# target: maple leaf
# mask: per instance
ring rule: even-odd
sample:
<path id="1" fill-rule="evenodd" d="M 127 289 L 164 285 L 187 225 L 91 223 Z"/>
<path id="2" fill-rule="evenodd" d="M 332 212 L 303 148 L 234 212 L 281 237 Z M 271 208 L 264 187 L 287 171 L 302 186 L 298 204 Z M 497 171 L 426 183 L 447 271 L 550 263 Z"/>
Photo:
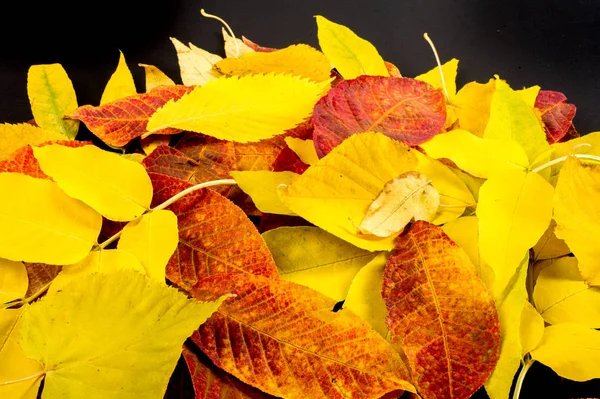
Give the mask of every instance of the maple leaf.
<path id="1" fill-rule="evenodd" d="M 80 120 L 85 123 L 89 130 L 107 144 L 116 147 L 122 147 L 133 139 L 142 135 L 147 132 L 146 128 L 149 118 L 159 108 L 163 106 L 170 100 L 179 98 L 186 93 L 190 92 L 193 87 L 179 86 L 158 86 L 147 93 L 121 98 L 113 102 L 96 107 L 88 105 L 82 106 L 67 116 Z M 171 134 L 180 133 L 179 129 L 165 129 L 155 133 L 159 134 Z"/>
<path id="2" fill-rule="evenodd" d="M 314 124 L 314 139 L 316 150 L 320 157 L 328 153 L 345 139 L 353 134 L 369 131 L 379 132 L 412 146 L 425 142 L 441 131 L 446 119 L 445 99 L 441 91 L 433 89 L 429 84 L 410 78 L 398 78 L 367 76 L 362 76 L 356 79 L 344 81 L 333 88 L 315 106 L 313 118 Z"/>
<path id="3" fill-rule="evenodd" d="M 111 76 L 104 90 L 100 101 L 100 105 L 103 105 L 125 97 L 136 95 L 137 93 L 133 77 L 126 63 L 123 53 L 120 51 L 119 61 L 116 70 Z"/>
<path id="4" fill-rule="evenodd" d="M 541 118 L 544 123 L 546 132 L 546 138 L 548 143 L 552 144 L 561 140 L 566 134 L 572 125 L 572 121 L 576 113 L 576 107 L 572 104 L 566 103 L 567 99 L 563 93 L 553 91 L 543 90 L 539 92 L 535 102 L 535 106 L 541 113 Z"/>
<path id="5" fill-rule="evenodd" d="M 468 257 L 440 228 L 424 221 L 417 221 L 404 233 L 398 237 L 396 248 L 386 264 L 383 282 L 382 295 L 388 309 L 387 324 L 393 339 L 402 347 L 410 362 L 415 384 L 420 395 L 424 398 L 466 398 L 472 395 L 486 380 L 493 370 L 498 359 L 500 342 L 498 317 L 493 300 L 476 274 Z"/>

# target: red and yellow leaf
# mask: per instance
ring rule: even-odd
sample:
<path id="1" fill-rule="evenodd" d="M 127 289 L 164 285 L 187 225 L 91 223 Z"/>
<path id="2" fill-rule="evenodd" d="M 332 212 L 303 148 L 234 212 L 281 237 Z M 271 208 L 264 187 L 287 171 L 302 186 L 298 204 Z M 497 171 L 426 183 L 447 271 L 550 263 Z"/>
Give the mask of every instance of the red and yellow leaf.
<path id="1" fill-rule="evenodd" d="M 572 125 L 572 121 L 576 113 L 576 107 L 572 104 L 566 103 L 567 97 L 562 93 L 554 91 L 541 90 L 538 95 L 535 102 L 535 106 L 541 113 L 541 118 L 544 123 L 546 132 L 546 139 L 551 144 L 560 141 L 568 132 Z"/>

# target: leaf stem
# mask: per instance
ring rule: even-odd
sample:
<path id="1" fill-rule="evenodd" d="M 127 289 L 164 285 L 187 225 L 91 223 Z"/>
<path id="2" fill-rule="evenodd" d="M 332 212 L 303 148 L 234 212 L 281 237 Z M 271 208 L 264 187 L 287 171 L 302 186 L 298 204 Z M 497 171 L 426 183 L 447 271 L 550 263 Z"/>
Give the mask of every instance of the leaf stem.
<path id="1" fill-rule="evenodd" d="M 579 159 L 585 159 L 594 160 L 600 162 L 600 156 L 591 155 L 587 154 L 569 154 L 571 155 L 566 155 L 555 159 L 545 163 L 531 170 L 532 172 L 537 173 L 547 168 L 557 164 L 563 162 L 572 156 Z"/>
<path id="2" fill-rule="evenodd" d="M 424 38 L 428 43 L 431 47 L 435 57 L 440 74 L 441 81 L 445 96 L 448 103 L 450 103 L 450 98 L 446 85 L 442 67 L 438 53 L 433 42 L 430 38 L 427 33 L 424 33 Z"/>
<path id="3" fill-rule="evenodd" d="M 37 378 L 45 375 L 46 373 L 47 372 L 43 371 L 33 375 L 22 378 L 15 380 L 4 381 L 0 383 L 0 386 L 4 386 L 24 382 L 33 379 L 37 379 Z"/>
<path id="4" fill-rule="evenodd" d="M 514 392 L 513 393 L 512 399 L 519 399 L 525 377 L 529 369 L 535 362 L 528 354 L 526 357 L 524 364 L 523 364 L 517 379 Z"/>
<path id="5" fill-rule="evenodd" d="M 202 16 L 209 18 L 215 19 L 222 23 L 226 28 L 228 30 L 234 41 L 236 49 L 236 58 L 240 58 L 240 51 L 237 39 L 234 34 L 233 31 L 226 21 L 225 21 L 221 18 L 215 15 L 209 14 L 204 11 L 204 9 L 201 9 L 200 12 Z"/>

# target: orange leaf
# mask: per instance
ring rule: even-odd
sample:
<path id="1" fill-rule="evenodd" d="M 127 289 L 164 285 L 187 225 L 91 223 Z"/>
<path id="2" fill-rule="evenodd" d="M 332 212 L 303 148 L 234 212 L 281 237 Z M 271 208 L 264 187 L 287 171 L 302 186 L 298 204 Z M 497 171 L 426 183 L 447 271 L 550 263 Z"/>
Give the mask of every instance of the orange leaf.
<path id="1" fill-rule="evenodd" d="M 192 335 L 192 339 L 214 364 L 237 378 L 270 394 L 290 399 L 331 398 L 379 398 L 388 392 L 414 388 L 408 382 L 408 372 L 400 356 L 388 342 L 357 316 L 348 310 L 332 311 L 335 301 L 309 288 L 290 282 L 252 275 L 246 275 L 241 279 L 235 275 L 217 275 L 194 287 L 191 293 L 195 298 L 229 292 L 237 295 L 222 304 L 218 311 Z"/>
<path id="2" fill-rule="evenodd" d="M 465 252 L 446 235 L 441 228 L 424 221 L 416 221 L 409 230 L 398 237 L 396 247 L 385 268 L 382 293 L 388 312 L 386 323 L 392 335 L 393 340 L 403 348 L 409 360 L 418 392 L 424 398 L 468 398 L 482 386 L 494 369 L 499 356 L 500 335 L 498 317 L 494 303 Z"/>
<path id="3" fill-rule="evenodd" d="M 343 81 L 329 91 L 327 95 L 318 101 L 313 111 L 315 146 L 320 157 L 324 156 L 350 135 L 369 131 L 380 132 L 410 146 L 421 144 L 440 132 L 444 125 L 446 118 L 445 98 L 441 91 L 424 82 L 409 78 L 397 78 L 377 76 L 361 76 L 355 79 Z"/>
<path id="4" fill-rule="evenodd" d="M 89 130 L 108 145 L 116 147 L 124 146 L 133 139 L 147 132 L 146 127 L 149 119 L 157 109 L 161 107 L 170 100 L 175 100 L 194 89 L 191 87 L 178 85 L 174 86 L 159 86 L 144 94 L 140 94 L 123 98 L 97 107 L 88 105 L 80 107 L 67 117 L 82 120 Z M 158 134 L 173 134 L 180 133 L 179 129 L 168 128 L 155 133 Z"/>
<path id="5" fill-rule="evenodd" d="M 278 279 L 278 272 L 268 248 L 255 227 L 242 210 L 214 191 L 206 189 L 189 194 L 167 208 L 175 213 L 178 219 L 179 239 L 178 248 L 169 261 L 166 268 L 167 279 L 187 290 L 211 276 L 226 273 L 251 273 Z M 169 176 L 149 172 L 154 188 L 153 207 L 193 185 Z"/>

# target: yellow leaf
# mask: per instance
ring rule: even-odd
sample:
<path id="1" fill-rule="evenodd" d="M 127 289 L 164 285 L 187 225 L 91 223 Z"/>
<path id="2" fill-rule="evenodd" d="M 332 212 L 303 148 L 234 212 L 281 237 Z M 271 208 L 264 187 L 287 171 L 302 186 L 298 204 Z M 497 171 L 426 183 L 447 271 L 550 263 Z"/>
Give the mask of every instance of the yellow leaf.
<path id="1" fill-rule="evenodd" d="M 98 273 L 83 276 L 74 280 L 63 291 L 52 293 L 30 306 L 22 315 L 21 345 L 26 355 L 44 365 L 46 374 L 43 397 L 54 398 L 65 397 L 95 399 L 115 399 L 139 397 L 163 398 L 171 374 L 180 356 L 182 343 L 218 308 L 220 301 L 204 303 L 188 298 L 177 290 L 146 278 L 141 274 L 131 271 L 119 271 L 108 274 Z"/>
<path id="2" fill-rule="evenodd" d="M 143 150 L 146 155 L 150 155 L 158 146 L 163 145 L 169 145 L 172 135 L 151 135 L 141 140 L 140 144 Z"/>
<path id="3" fill-rule="evenodd" d="M 557 325 L 546 327 L 540 344 L 530 353 L 533 359 L 551 368 L 560 376 L 575 381 L 585 381 L 596 378 L 600 378 L 600 331 L 589 329 L 579 324 L 571 323 L 562 323 Z"/>
<path id="4" fill-rule="evenodd" d="M 537 97 L 541 88 L 538 85 L 527 88 L 526 88 L 519 90 L 515 90 L 515 93 L 519 95 L 519 96 L 526 104 L 530 109 L 534 108 Z"/>
<path id="5" fill-rule="evenodd" d="M 557 237 L 555 233 L 556 222 L 553 218 L 548 228 L 533 248 L 534 253 L 534 257 L 533 261 L 543 260 L 562 257 L 571 253 L 570 249 L 565 242 Z"/>
<path id="6" fill-rule="evenodd" d="M 530 163 L 537 160 L 539 155 L 549 150 L 549 145 L 546 139 L 546 135 L 543 128 L 535 114 L 514 90 L 511 89 L 504 81 L 497 79 L 495 83 L 496 88 L 491 101 L 490 117 L 484 132 L 484 138 L 491 138 L 503 140 L 513 140 L 519 143 L 527 155 Z"/>
<path id="7" fill-rule="evenodd" d="M 67 196 L 55 182 L 14 173 L 0 173 L 0 192 L 11 194 L 0 196 L 0 257 L 15 261 L 35 262 L 61 265 L 74 263 L 85 257 L 95 243 L 101 228 L 102 218 L 96 211 L 80 201 Z"/>
<path id="8" fill-rule="evenodd" d="M 220 61 L 215 65 L 216 70 L 223 74 L 228 75 L 244 76 L 251 74 L 279 73 L 292 75 L 318 82 L 329 80 L 331 72 L 330 61 L 324 54 L 310 46 L 305 44 L 299 44 L 287 47 L 283 49 L 271 52 L 250 52 L 243 55 L 239 58 L 227 58 Z"/>
<path id="9" fill-rule="evenodd" d="M 444 77 L 445 86 L 448 92 L 450 102 L 452 102 L 456 95 L 456 79 L 459 60 L 453 58 L 441 66 Z M 439 67 L 437 66 L 429 71 L 416 77 L 415 79 L 423 81 L 430 84 L 435 88 L 443 90 L 443 86 L 440 74 Z"/>
<path id="10" fill-rule="evenodd" d="M 294 215 L 296 214 L 284 205 L 278 195 L 278 187 L 281 185 L 291 185 L 300 175 L 287 171 L 282 172 L 260 171 L 233 171 L 229 173 L 236 181 L 241 190 L 242 190 L 251 197 L 258 210 L 265 213 L 288 215 Z"/>
<path id="11" fill-rule="evenodd" d="M 137 94 L 137 93 L 133 77 L 126 63 L 123 53 L 121 51 L 120 54 L 118 65 L 108 82 L 105 88 L 100 101 L 100 105 L 103 105 L 119 99 Z"/>
<path id="12" fill-rule="evenodd" d="M 292 137 L 285 137 L 285 142 L 288 146 L 300 159 L 304 163 L 308 165 L 312 165 L 318 162 L 319 158 L 317 154 L 313 140 L 303 140 L 298 138 Z"/>
<path id="13" fill-rule="evenodd" d="M 430 157 L 437 159 L 444 158 L 452 160 L 458 167 L 474 176 L 485 178 L 498 171 L 511 169 L 526 170 L 529 165 L 528 159 L 520 144 L 513 140 L 480 138 L 465 130 L 455 130 L 437 135 L 430 140 L 420 145 Z"/>
<path id="14" fill-rule="evenodd" d="M 483 137 L 484 132 L 490 116 L 490 110 L 492 98 L 495 88 L 495 80 L 490 78 L 490 81 L 484 84 L 473 82 L 468 83 L 459 90 L 453 102 L 455 106 L 458 117 L 460 128 L 468 131 L 479 137 Z"/>
<path id="15" fill-rule="evenodd" d="M 196 88 L 176 101 L 170 101 L 151 116 L 146 129 L 151 132 L 170 127 L 201 133 L 221 139 L 245 143 L 270 138 L 294 127 L 312 114 L 313 108 L 329 82 L 315 83 L 288 75 L 279 75 L 270 74 L 241 77 L 222 78 L 208 82 L 201 87 Z"/>
<path id="16" fill-rule="evenodd" d="M 544 332 L 544 320 L 533 306 L 527 301 L 526 301 L 523 308 L 521 316 L 520 336 L 521 340 L 522 354 L 523 356 L 536 348 L 541 340 Z"/>
<path id="17" fill-rule="evenodd" d="M 158 86 L 171 86 L 176 84 L 171 79 L 159 69 L 155 66 L 146 64 L 141 64 L 137 64 L 145 69 L 145 76 L 146 92 L 148 92 L 154 88 Z"/>
<path id="18" fill-rule="evenodd" d="M 67 138 L 62 134 L 54 130 L 46 130 L 36 126 L 26 123 L 20 124 L 0 124 L 0 161 L 6 158 L 18 149 L 26 145 L 37 145 L 48 141 L 61 140 L 66 140 Z"/>
<path id="19" fill-rule="evenodd" d="M 132 153 L 128 154 L 121 154 L 121 157 L 127 160 L 141 164 L 146 157 L 146 155 L 139 153 Z"/>
<path id="20" fill-rule="evenodd" d="M 262 236 L 272 254 L 279 271 L 280 276 L 283 280 L 290 281 L 309 287 L 337 301 L 343 300 L 354 277 L 359 270 L 374 258 L 377 254 L 356 247 L 316 227 L 303 227 L 282 227 L 265 232 Z"/>
<path id="21" fill-rule="evenodd" d="M 556 324 L 568 322 L 578 323 L 590 328 L 600 328 L 600 288 L 592 287 L 585 283 L 578 269 L 577 259 L 572 257 L 564 257 L 557 260 L 552 264 L 541 271 L 536 282 L 533 298 L 537 309 L 545 321 L 550 324 Z"/>
<path id="22" fill-rule="evenodd" d="M 385 321 L 387 313 L 387 309 L 381 295 L 381 288 L 383 284 L 383 273 L 389 254 L 382 253 L 377 256 L 361 269 L 357 273 L 351 283 L 343 307 L 353 312 L 366 322 L 372 326 L 375 331 L 385 338 L 390 334 Z"/>
<path id="23" fill-rule="evenodd" d="M 72 265 L 64 266 L 58 275 L 53 279 L 48 291 L 53 292 L 64 290 L 67 285 L 73 280 L 82 276 L 94 273 L 109 273 L 118 270 L 128 269 L 133 270 L 145 275 L 146 271 L 138 259 L 131 253 L 127 251 L 119 249 L 110 249 L 108 250 L 101 249 L 90 252 L 84 259 L 77 263 Z"/>
<path id="24" fill-rule="evenodd" d="M 219 72 L 213 69 L 213 66 L 223 58 L 219 56 L 208 52 L 195 46 L 190 43 L 190 48 L 175 38 L 170 38 L 176 50 L 180 69 L 181 79 L 184 85 L 189 86 L 198 85 L 202 85 L 209 81 L 217 78 L 221 76 Z"/>
<path id="25" fill-rule="evenodd" d="M 295 213 L 328 232 L 361 248 L 372 251 L 381 250 L 391 250 L 394 246 L 394 236 L 383 238 L 360 234 L 357 226 L 364 218 L 369 207 L 382 190 L 386 182 L 407 171 L 413 170 L 417 167 L 416 152 L 400 142 L 391 139 L 379 133 L 368 132 L 351 136 L 309 168 L 292 184 L 279 190 L 283 203 Z"/>
<path id="26" fill-rule="evenodd" d="M 27 85 L 27 91 L 33 115 L 37 125 L 43 129 L 61 134 L 63 139 L 73 139 L 77 134 L 79 126 L 79 121 L 62 119 L 64 116 L 73 112 L 78 108 L 77 98 L 71 81 L 63 67 L 59 64 L 48 64 L 46 65 L 35 65 L 31 66 L 28 72 Z"/>
<path id="27" fill-rule="evenodd" d="M 24 297 L 28 288 L 28 278 L 27 271 L 24 264 L 18 260 L 18 262 L 0 258 L 0 305 Z"/>
<path id="28" fill-rule="evenodd" d="M 481 256 L 490 266 L 494 270 L 495 278 L 493 294 L 497 295 L 503 291 L 527 251 L 537 242 L 549 225 L 552 215 L 552 203 L 553 187 L 538 174 L 515 170 L 507 170 L 493 174 L 481 187 L 477 213 L 479 220 L 479 243 Z"/>
<path id="29" fill-rule="evenodd" d="M 418 164 L 416 170 L 426 176 L 439 193 L 440 197 L 440 205 L 437 213 L 435 217 L 431 222 L 435 224 L 440 225 L 457 218 L 461 216 L 467 207 L 476 205 L 472 194 L 463 181 L 444 164 L 425 155 L 416 150 L 414 154 L 418 160 Z"/>
<path id="30" fill-rule="evenodd" d="M 461 180 L 462 180 L 471 193 L 476 203 L 479 201 L 479 191 L 481 186 L 486 180 L 482 178 L 476 177 L 461 170 L 461 169 L 449 166 L 449 169 Z"/>
<path id="31" fill-rule="evenodd" d="M 139 259 L 147 274 L 150 278 L 165 283 L 165 269 L 168 261 L 175 251 L 179 242 L 179 235 L 177 221 L 177 217 L 171 210 L 157 210 L 144 215 L 139 218 L 128 223 L 123 229 L 117 248 L 123 250 L 127 251 L 134 255 Z"/>
<path id="32" fill-rule="evenodd" d="M 19 344 L 21 324 L 21 315 L 26 308 L 22 307 L 18 309 L 0 309 L 0 397 L 8 399 L 36 399 L 39 387 L 43 377 L 43 369 L 41 364 L 34 360 L 28 358 L 23 352 Z"/>
<path id="33" fill-rule="evenodd" d="M 225 54 L 227 58 L 238 58 L 243 55 L 247 53 L 254 52 L 252 48 L 246 44 L 241 40 L 233 37 L 229 35 L 225 28 L 222 28 L 222 33 L 224 41 L 224 46 Z"/>
<path id="34" fill-rule="evenodd" d="M 362 75 L 389 76 L 385 63 L 375 47 L 369 42 L 356 35 L 353 31 L 346 27 L 328 20 L 321 16 L 316 16 L 318 31 L 318 38 L 321 49 L 341 75 L 346 79 L 353 79 Z"/>
<path id="35" fill-rule="evenodd" d="M 586 154 L 600 156 L 600 132 L 592 132 L 580 137 L 572 139 L 562 143 L 558 142 L 551 145 L 552 152 L 551 159 L 554 160 L 561 157 L 573 154 Z M 550 179 L 551 183 L 556 184 L 556 179 L 564 163 L 558 163 L 551 167 Z M 588 162 L 592 162 L 589 159 Z"/>
<path id="36" fill-rule="evenodd" d="M 579 261 L 579 269 L 586 282 L 591 285 L 600 286 L 600 247 L 596 239 L 600 236 L 600 214 L 598 205 L 600 201 L 600 165 L 587 165 L 575 158 L 570 158 L 565 163 L 559 174 L 554 197 L 554 218 L 557 223 L 555 233 L 557 237 L 564 240 Z"/>
<path id="37" fill-rule="evenodd" d="M 485 389 L 491 399 L 505 399 L 509 397 L 511 386 L 522 359 L 521 332 L 521 316 L 523 308 L 528 299 L 525 282 L 528 268 L 529 257 L 527 255 L 522 261 L 504 292 L 494 298 L 500 324 L 500 356 L 493 372 L 485 383 Z"/>
<path id="38" fill-rule="evenodd" d="M 370 234 L 380 237 L 387 237 L 402 232 L 407 224 L 413 220 L 420 220 L 431 221 L 436 214 L 440 201 L 439 194 L 426 177 L 418 172 L 408 171 L 386 183 L 377 198 L 373 201 L 359 227 L 360 231 L 364 234 Z"/>
<path id="39" fill-rule="evenodd" d="M 118 154 L 104 151 L 97 147 L 91 145 L 74 148 L 58 145 L 49 145 L 42 147 L 33 147 L 34 154 L 44 172 L 55 180 L 62 189 L 70 196 L 86 203 L 108 219 L 118 221 L 129 221 L 138 217 L 149 208 L 152 197 L 152 187 L 151 182 L 143 166 L 135 162 L 122 158 Z"/>

